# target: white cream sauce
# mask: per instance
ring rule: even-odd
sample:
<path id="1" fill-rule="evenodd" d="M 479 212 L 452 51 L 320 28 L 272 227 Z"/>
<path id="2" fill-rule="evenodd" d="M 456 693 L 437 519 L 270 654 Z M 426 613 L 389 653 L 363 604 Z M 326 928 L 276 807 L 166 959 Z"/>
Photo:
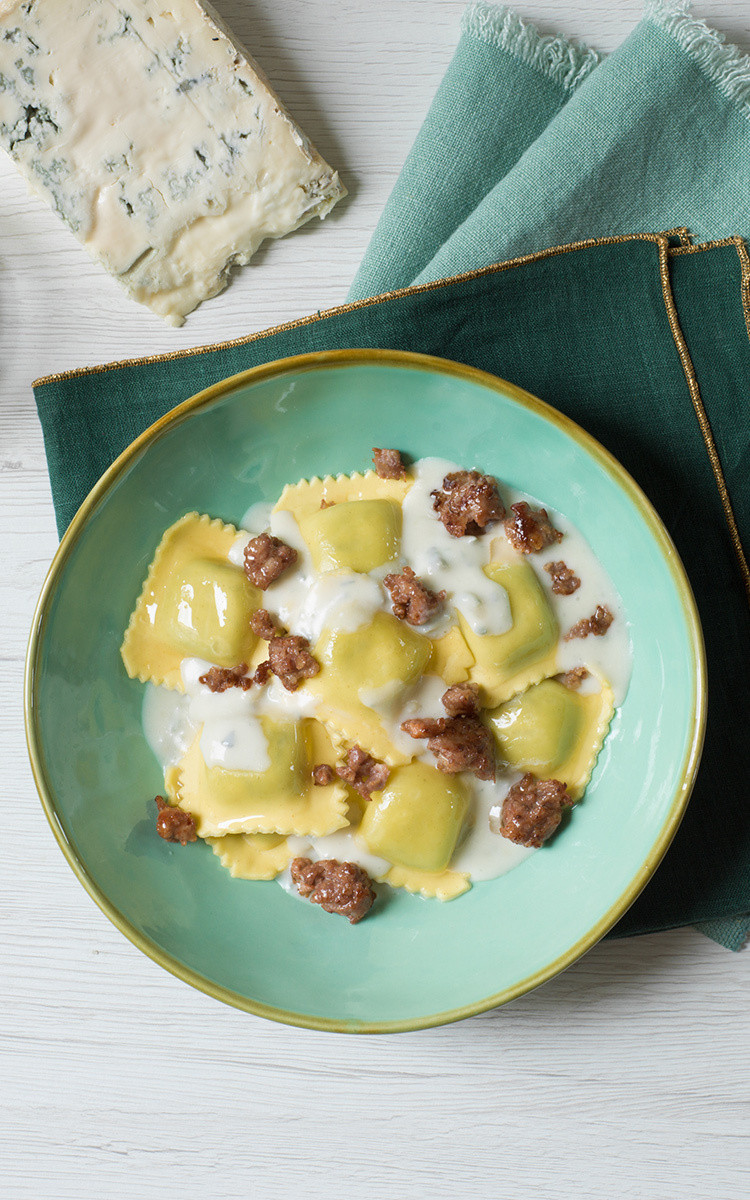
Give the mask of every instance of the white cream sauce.
<path id="1" fill-rule="evenodd" d="M 263 503 L 250 507 L 228 558 L 241 568 L 248 539 L 265 530 L 297 549 L 297 563 L 265 591 L 262 603 L 289 631 L 307 638 L 313 646 L 326 628 L 351 632 L 370 623 L 377 612 L 391 612 L 391 599 L 382 582 L 385 572 L 410 565 L 429 588 L 448 592 L 442 611 L 418 632 L 438 637 L 455 623 L 457 608 L 477 634 L 505 632 L 513 625 L 507 592 L 483 573 L 494 538 L 508 544 L 500 524 L 482 537 L 452 538 L 432 508 L 432 490 L 440 489 L 444 476 L 461 468 L 446 460 L 427 457 L 410 469 L 415 481 L 404 501 L 400 563 L 365 574 L 339 570 L 318 574 L 294 516 Z M 201 729 L 201 750 L 208 765 L 255 772 L 271 766 L 260 716 L 291 720 L 315 715 L 317 702 L 303 687 L 290 694 L 275 677 L 264 687 L 213 693 L 198 680 L 213 664 L 196 658 L 182 660 L 184 695 L 148 685 L 144 701 L 143 722 L 148 743 L 163 766 L 178 762 Z M 626 616 L 614 586 L 583 536 L 565 517 L 546 506 L 553 525 L 565 535 L 560 543 L 525 558 L 538 575 L 563 633 L 602 603 L 616 618 L 605 636 L 559 642 L 557 667 L 560 672 L 585 664 L 593 673 L 580 690 L 597 690 L 600 676 L 610 681 L 618 705 L 627 691 L 632 659 Z M 463 777 L 473 796 L 469 827 L 450 864 L 452 869 L 468 873 L 475 882 L 506 873 L 534 852 L 489 831 L 489 809 L 499 805 L 520 774 L 500 771 L 495 783 Z M 397 750 L 434 764 L 426 740 L 414 740 L 399 727 L 409 717 L 444 717 L 441 699 L 447 685 L 435 676 L 425 675 L 405 694 L 400 683 L 359 690 L 360 700 L 380 715 Z M 383 877 L 390 864 L 370 853 L 354 832 L 345 830 L 320 839 L 288 839 L 294 855 L 357 862 L 374 877 Z M 554 594 L 544 564 L 561 558 L 581 579 L 581 587 L 570 596 Z M 506 508 L 524 499 L 536 509 L 542 505 L 533 496 L 500 486 Z M 287 870 L 277 880 L 296 896 Z"/>

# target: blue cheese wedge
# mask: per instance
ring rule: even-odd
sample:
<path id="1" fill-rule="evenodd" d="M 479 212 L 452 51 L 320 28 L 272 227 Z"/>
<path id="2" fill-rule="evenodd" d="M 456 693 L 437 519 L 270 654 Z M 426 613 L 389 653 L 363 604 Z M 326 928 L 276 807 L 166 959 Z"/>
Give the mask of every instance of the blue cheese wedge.
<path id="1" fill-rule="evenodd" d="M 264 239 L 283 236 L 314 216 L 323 217 L 345 192 L 337 176 L 292 121 L 256 65 L 210 7 L 195 0 L 48 0 L 0 0 L 0 140 L 27 180 L 61 216 L 88 251 L 136 298 L 173 324 L 225 287 L 232 267 L 246 264 Z"/>

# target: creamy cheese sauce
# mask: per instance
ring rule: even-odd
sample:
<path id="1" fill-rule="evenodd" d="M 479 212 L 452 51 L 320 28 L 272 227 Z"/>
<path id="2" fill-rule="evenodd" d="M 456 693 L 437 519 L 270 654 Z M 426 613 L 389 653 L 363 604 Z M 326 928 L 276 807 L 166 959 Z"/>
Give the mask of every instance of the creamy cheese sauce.
<path id="1" fill-rule="evenodd" d="M 384 573 L 410 565 L 428 587 L 449 594 L 438 618 L 416 630 L 438 637 L 456 623 L 457 608 L 477 633 L 503 633 L 513 625 L 507 592 L 484 574 L 493 539 L 506 537 L 499 523 L 484 536 L 455 538 L 448 534 L 432 507 L 431 491 L 440 488 L 444 475 L 460 469 L 451 462 L 434 458 L 417 461 L 410 472 L 415 480 L 404 501 L 400 560 L 366 574 L 337 570 L 322 575 L 317 572 L 293 514 L 255 503 L 243 517 L 243 528 L 228 555 L 230 562 L 242 567 L 247 540 L 266 529 L 297 550 L 297 562 L 263 593 L 263 604 L 291 632 L 307 638 L 313 646 L 325 628 L 350 632 L 370 623 L 377 612 L 391 612 L 391 599 L 383 584 Z M 142 710 L 146 738 L 163 767 L 179 761 L 201 728 L 200 745 L 206 764 L 236 770 L 263 771 L 271 764 L 260 718 L 266 714 L 287 720 L 316 715 L 318 700 L 303 688 L 290 693 L 273 677 L 267 686 L 213 693 L 198 680 L 212 665 L 201 659 L 183 659 L 181 671 L 185 695 L 148 685 Z M 558 642 L 557 668 L 560 673 L 585 663 L 595 672 L 581 686 L 582 693 L 600 688 L 596 673 L 611 683 L 617 705 L 626 694 L 632 660 L 627 621 L 617 591 L 581 533 L 562 515 L 547 508 L 553 525 L 565 535 L 560 543 L 525 558 L 537 574 L 559 623 L 561 635 L 581 618 L 592 614 L 599 603 L 607 606 L 616 618 L 605 636 Z M 473 882 L 490 879 L 509 871 L 534 852 L 490 831 L 489 810 L 497 808 L 520 773 L 499 769 L 495 783 L 480 781 L 465 772 L 462 776 L 473 798 L 466 831 L 450 863 L 451 870 L 468 873 Z M 359 689 L 359 700 L 380 716 L 394 747 L 406 756 L 434 765 L 426 740 L 414 740 L 400 728 L 409 717 L 445 717 L 441 699 L 447 685 L 438 676 L 426 674 L 405 692 L 399 684 Z M 371 853 L 353 830 L 343 830 L 325 837 L 288 840 L 296 854 L 358 863 L 375 878 L 382 878 L 390 864 Z M 545 563 L 562 559 L 582 579 L 580 588 L 569 596 L 553 594 Z M 524 499 L 537 509 L 541 503 L 526 494 L 499 486 L 505 507 Z M 294 892 L 287 870 L 277 881 Z"/>

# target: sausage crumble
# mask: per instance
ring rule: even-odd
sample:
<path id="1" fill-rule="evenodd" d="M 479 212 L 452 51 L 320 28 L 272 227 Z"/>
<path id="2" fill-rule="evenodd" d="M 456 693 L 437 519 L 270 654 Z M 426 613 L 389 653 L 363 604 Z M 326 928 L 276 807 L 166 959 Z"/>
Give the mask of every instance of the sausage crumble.
<path id="1" fill-rule="evenodd" d="M 365 800 L 369 800 L 372 792 L 382 790 L 385 786 L 390 775 L 390 768 L 385 764 L 377 761 L 359 746 L 356 745 L 349 749 L 343 762 L 336 765 L 336 774 L 362 796 Z"/>
<path id="2" fill-rule="evenodd" d="M 561 540 L 564 535 L 552 526 L 547 511 L 543 508 L 534 511 L 526 501 L 511 505 L 512 516 L 508 516 L 504 523 L 505 533 L 512 546 L 518 551 L 525 554 L 536 552 Z"/>
<path id="3" fill-rule="evenodd" d="M 223 668 L 216 666 L 211 667 L 208 671 L 199 677 L 198 682 L 208 687 L 212 693 L 221 693 L 232 687 L 239 687 L 245 692 L 253 685 L 254 676 L 247 676 L 247 664 L 243 662 L 232 668 Z"/>
<path id="4" fill-rule="evenodd" d="M 392 449 L 373 448 L 372 452 L 377 476 L 383 479 L 407 479 L 407 473 L 399 451 Z"/>
<path id="5" fill-rule="evenodd" d="M 270 671 L 277 676 L 287 691 L 295 691 L 303 679 L 312 677 L 318 674 L 321 668 L 319 663 L 310 652 L 308 639 L 295 635 L 274 636 L 270 641 L 268 662 Z"/>
<path id="6" fill-rule="evenodd" d="M 478 716 L 481 708 L 479 697 L 479 686 L 474 683 L 459 683 L 448 688 L 441 698 L 441 703 L 450 717 L 465 716 Z"/>
<path id="7" fill-rule="evenodd" d="M 293 860 L 290 867 L 292 881 L 298 889 L 300 895 L 319 905 L 327 912 L 343 915 L 353 924 L 359 922 L 369 911 L 376 897 L 369 875 L 355 863 L 338 861 L 334 859 L 313 862 L 309 858 L 299 857 Z"/>
<path id="8" fill-rule="evenodd" d="M 328 786 L 333 782 L 336 777 L 336 773 L 330 765 L 326 764 L 319 764 L 314 767 L 312 772 L 313 784 L 316 786 Z"/>
<path id="9" fill-rule="evenodd" d="M 384 579 L 384 585 L 391 595 L 393 612 L 396 617 L 416 626 L 422 625 L 429 621 L 439 608 L 446 595 L 444 590 L 436 593 L 424 586 L 411 567 L 406 566 L 401 574 L 387 574 Z"/>
<path id="10" fill-rule="evenodd" d="M 564 636 L 563 640 L 568 641 L 578 638 L 584 638 L 592 634 L 596 636 L 603 636 L 608 630 L 614 620 L 614 616 L 606 606 L 597 605 L 594 614 L 577 622 Z"/>
<path id="11" fill-rule="evenodd" d="M 487 525 L 503 519 L 506 511 L 498 492 L 497 481 L 491 476 L 482 474 L 475 470 L 463 470 L 446 475 L 443 480 L 442 490 L 432 491 L 433 507 L 450 535 L 456 537 L 468 535 L 477 536 L 483 533 Z"/>
<path id="12" fill-rule="evenodd" d="M 577 690 L 581 684 L 589 675 L 589 671 L 585 668 L 581 666 L 572 669 L 562 674 L 557 677 L 561 685 L 571 690 Z"/>
<path id="13" fill-rule="evenodd" d="M 253 585 L 265 591 L 283 572 L 287 567 L 297 560 L 297 551 L 276 537 L 264 532 L 250 540 L 244 549 L 244 570 L 247 577 Z"/>
<path id="14" fill-rule="evenodd" d="M 260 639 L 269 641 L 276 635 L 278 631 L 276 623 L 270 613 L 266 609 L 262 608 L 256 611 L 251 615 L 250 624 L 252 630 Z"/>
<path id="15" fill-rule="evenodd" d="M 563 810 L 573 803 L 565 784 L 555 779 L 539 780 L 528 772 L 522 779 L 511 787 L 503 801 L 499 823 L 490 818 L 490 828 L 513 842 L 529 847 L 538 848 L 556 831 L 561 821 Z"/>
<path id="16" fill-rule="evenodd" d="M 176 842 L 184 846 L 189 842 L 197 841 L 197 832 L 195 820 L 192 815 L 176 806 L 169 805 L 160 794 L 159 795 L 154 798 L 157 808 L 156 831 L 160 837 L 169 842 Z"/>
<path id="17" fill-rule="evenodd" d="M 551 589 L 553 593 L 563 595 L 573 594 L 580 586 L 581 580 L 562 560 L 544 563 L 544 570 L 552 577 Z"/>
<path id="18" fill-rule="evenodd" d="M 466 771 L 473 773 L 479 780 L 495 780 L 494 742 L 490 732 L 478 717 L 474 715 L 443 718 L 412 718 L 401 723 L 401 729 L 415 739 L 428 739 L 428 748 L 436 757 L 436 766 L 439 771 L 450 774 Z"/>

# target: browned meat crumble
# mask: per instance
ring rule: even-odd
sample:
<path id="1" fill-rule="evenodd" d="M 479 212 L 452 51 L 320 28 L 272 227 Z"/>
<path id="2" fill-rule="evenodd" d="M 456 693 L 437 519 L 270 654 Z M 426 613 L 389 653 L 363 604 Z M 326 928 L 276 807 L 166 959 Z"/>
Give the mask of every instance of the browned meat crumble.
<path id="1" fill-rule="evenodd" d="M 425 587 L 417 577 L 412 568 L 406 566 L 401 574 L 387 574 L 383 582 L 391 596 L 394 615 L 412 625 L 422 625 L 429 621 L 439 608 L 446 595 L 445 590 L 436 593 Z"/>
<path id="2" fill-rule="evenodd" d="M 252 584 L 262 590 L 266 590 L 283 572 L 287 567 L 297 560 L 297 551 L 276 537 L 264 532 L 249 541 L 244 550 L 244 567 L 245 573 Z"/>
<path id="3" fill-rule="evenodd" d="M 498 828 L 491 822 L 491 828 L 513 842 L 529 847 L 538 848 L 555 833 L 560 823 L 564 809 L 573 803 L 565 784 L 557 780 L 538 780 L 528 772 L 521 780 L 510 788 L 503 802 L 501 815 Z"/>
<path id="4" fill-rule="evenodd" d="M 412 718 L 402 723 L 401 729 L 416 739 L 428 739 L 428 748 L 436 757 L 436 768 L 442 772 L 452 774 L 464 771 L 472 772 L 480 780 L 495 780 L 494 742 L 490 732 L 477 716 L 457 716 L 446 718 Z"/>
<path id="5" fill-rule="evenodd" d="M 384 479 L 407 479 L 407 472 L 398 450 L 373 448 L 372 453 L 377 476 Z"/>
<path id="6" fill-rule="evenodd" d="M 347 783 L 365 799 L 369 800 L 372 792 L 382 790 L 385 786 L 390 775 L 390 768 L 385 764 L 377 761 L 359 746 L 356 745 L 349 749 L 343 762 L 336 765 L 336 774 Z"/>
<path id="7" fill-rule="evenodd" d="M 285 635 L 283 636 L 274 636 L 269 643 L 269 657 L 268 662 L 271 672 L 277 676 L 286 690 L 295 691 L 303 679 L 310 678 L 318 674 L 321 668 L 319 663 L 310 652 L 308 639 L 295 635 Z"/>
<path id="8" fill-rule="evenodd" d="M 483 533 L 487 525 L 503 519 L 505 510 L 498 492 L 496 479 L 480 472 L 463 470 L 446 475 L 443 480 L 442 490 L 436 490 L 432 493 L 433 507 L 451 536 L 458 537 L 466 535 L 476 536 Z"/>
<path id="9" fill-rule="evenodd" d="M 320 906 L 327 912 L 343 915 L 353 924 L 359 922 L 369 911 L 375 899 L 375 895 L 369 875 L 357 864 L 332 860 L 321 860 L 313 863 L 309 858 L 297 857 L 291 863 L 291 877 L 301 896 Z"/>
<path id="10" fill-rule="evenodd" d="M 157 810 L 156 828 L 158 835 L 166 841 L 179 843 L 184 846 L 189 842 L 194 842 L 197 838 L 196 824 L 192 815 L 176 806 L 169 805 L 159 794 L 155 799 Z"/>
<path id="11" fill-rule="evenodd" d="M 581 580 L 563 561 L 559 561 L 549 562 L 544 565 L 544 569 L 551 577 L 551 588 L 554 594 L 568 595 L 572 594 L 580 588 Z"/>
<path id="12" fill-rule="evenodd" d="M 331 766 L 327 764 L 319 764 L 314 767 L 312 772 L 313 782 L 315 786 L 328 786 L 335 780 L 336 776 L 335 772 Z"/>
<path id="13" fill-rule="evenodd" d="M 577 622 L 564 636 L 565 641 L 586 637 L 590 635 L 603 636 L 608 630 L 614 620 L 614 616 L 606 606 L 597 605 L 594 614 Z"/>
<path id="14" fill-rule="evenodd" d="M 259 609 L 251 615 L 250 624 L 252 630 L 259 638 L 269 641 L 276 635 L 278 631 L 276 623 L 270 613 L 264 609 Z"/>
<path id="15" fill-rule="evenodd" d="M 208 687 L 211 692 L 221 693 L 232 687 L 239 687 L 246 692 L 253 685 L 254 677 L 247 675 L 247 664 L 243 662 L 232 668 L 211 667 L 208 671 L 199 677 L 199 683 Z"/>
<path id="16" fill-rule="evenodd" d="M 478 716 L 481 708 L 479 696 L 479 685 L 472 683 L 461 683 L 450 686 L 440 699 L 449 717 L 466 716 Z"/>
<path id="17" fill-rule="evenodd" d="M 577 690 L 580 686 L 584 679 L 588 677 L 589 673 L 587 669 L 581 666 L 573 669 L 558 676 L 557 678 L 562 685 L 570 690 Z"/>
<path id="18" fill-rule="evenodd" d="M 504 523 L 505 533 L 512 546 L 520 552 L 525 554 L 537 552 L 548 546 L 560 541 L 564 535 L 552 526 L 546 509 L 533 510 L 526 501 L 511 505 L 512 515 L 508 516 Z"/>

